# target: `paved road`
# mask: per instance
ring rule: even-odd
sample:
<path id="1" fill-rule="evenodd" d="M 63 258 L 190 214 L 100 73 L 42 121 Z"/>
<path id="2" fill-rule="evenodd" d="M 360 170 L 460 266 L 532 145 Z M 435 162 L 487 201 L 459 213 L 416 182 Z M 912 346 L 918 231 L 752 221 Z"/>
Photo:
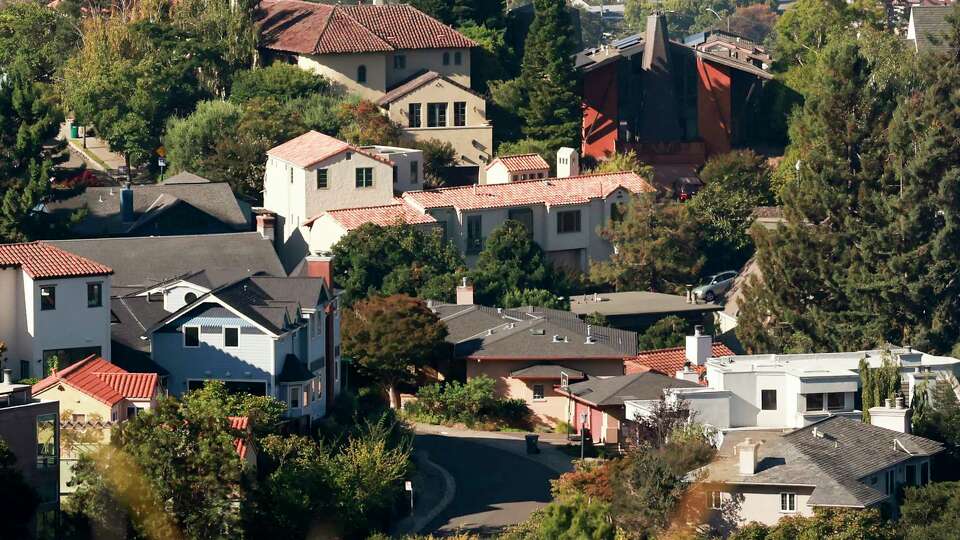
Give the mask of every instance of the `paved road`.
<path id="1" fill-rule="evenodd" d="M 430 459 L 448 471 L 456 481 L 455 495 L 448 507 L 424 529 L 423 534 L 434 531 L 439 534 L 461 530 L 485 534 L 497 532 L 506 526 L 523 521 L 534 511 L 550 501 L 549 480 L 559 475 L 554 470 L 511 452 L 492 447 L 479 439 L 431 434 L 417 434 L 415 442 L 416 449 L 428 452 Z"/>

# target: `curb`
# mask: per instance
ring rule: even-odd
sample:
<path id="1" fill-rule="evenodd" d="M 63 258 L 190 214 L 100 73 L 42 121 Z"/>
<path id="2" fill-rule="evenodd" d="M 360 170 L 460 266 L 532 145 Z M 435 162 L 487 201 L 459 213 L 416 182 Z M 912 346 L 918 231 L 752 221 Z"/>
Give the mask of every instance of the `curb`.
<path id="1" fill-rule="evenodd" d="M 78 145 L 69 137 L 65 137 L 69 147 L 81 155 L 90 167 L 103 172 L 107 170 L 96 158 L 92 156 L 92 153 Z"/>
<path id="2" fill-rule="evenodd" d="M 442 467 L 429 459 L 429 454 L 425 451 L 419 451 L 414 455 L 424 464 L 438 471 L 444 479 L 444 497 L 426 515 L 418 518 L 411 516 L 407 518 L 411 522 L 408 528 L 405 520 L 399 524 L 396 531 L 402 531 L 406 534 L 417 534 L 449 506 L 455 496 L 456 490 L 456 482 L 450 473 Z"/>

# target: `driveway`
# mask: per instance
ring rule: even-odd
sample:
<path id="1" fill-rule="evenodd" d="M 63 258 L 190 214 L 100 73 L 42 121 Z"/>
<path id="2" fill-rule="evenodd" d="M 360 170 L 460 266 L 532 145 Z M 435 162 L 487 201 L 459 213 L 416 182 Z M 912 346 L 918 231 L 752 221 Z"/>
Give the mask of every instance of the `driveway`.
<path id="1" fill-rule="evenodd" d="M 549 481 L 559 475 L 558 471 L 524 455 L 522 438 L 496 439 L 474 437 L 467 433 L 449 433 L 418 433 L 415 440 L 415 448 L 428 454 L 430 460 L 449 472 L 455 482 L 455 491 L 452 501 L 424 528 L 423 533 L 434 532 L 438 534 L 466 531 L 487 535 L 495 533 L 510 525 L 524 521 L 531 513 L 551 501 Z"/>

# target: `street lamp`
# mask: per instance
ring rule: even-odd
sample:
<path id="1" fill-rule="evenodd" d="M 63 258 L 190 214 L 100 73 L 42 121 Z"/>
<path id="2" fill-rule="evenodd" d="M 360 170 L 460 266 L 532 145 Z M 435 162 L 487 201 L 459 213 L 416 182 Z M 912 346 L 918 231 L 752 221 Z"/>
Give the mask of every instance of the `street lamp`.
<path id="1" fill-rule="evenodd" d="M 707 8 L 705 9 L 715 15 L 718 19 L 718 21 L 723 22 L 723 18 L 713 9 L 711 8 Z M 727 18 L 727 31 L 729 34 L 730 30 L 730 21 L 728 16 Z"/>

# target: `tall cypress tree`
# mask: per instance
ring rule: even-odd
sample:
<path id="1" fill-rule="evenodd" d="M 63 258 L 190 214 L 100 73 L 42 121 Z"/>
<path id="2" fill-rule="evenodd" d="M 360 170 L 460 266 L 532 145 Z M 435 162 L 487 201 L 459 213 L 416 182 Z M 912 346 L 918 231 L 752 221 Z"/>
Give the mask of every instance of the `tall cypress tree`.
<path id="1" fill-rule="evenodd" d="M 534 0 L 535 17 L 526 40 L 520 80 L 526 99 L 521 111 L 524 124 L 522 128 L 523 134 L 528 138 L 549 142 L 552 147 L 563 146 L 578 146 L 581 122 L 579 91 L 573 56 L 576 51 L 573 25 L 564 0 Z"/>

